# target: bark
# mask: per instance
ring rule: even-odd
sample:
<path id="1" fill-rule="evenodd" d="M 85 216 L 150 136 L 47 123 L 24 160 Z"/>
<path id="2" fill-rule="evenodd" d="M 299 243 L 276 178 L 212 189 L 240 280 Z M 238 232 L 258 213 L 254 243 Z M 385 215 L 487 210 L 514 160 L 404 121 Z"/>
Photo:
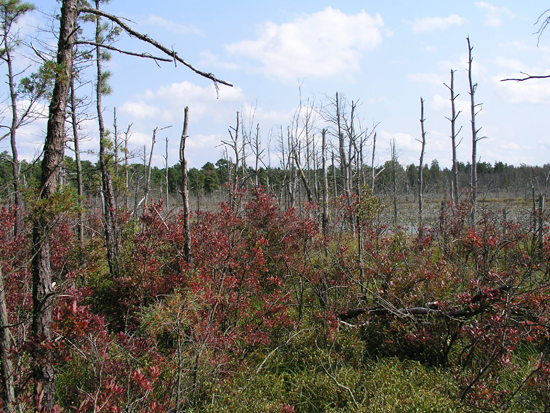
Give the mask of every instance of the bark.
<path id="1" fill-rule="evenodd" d="M 425 151 L 426 135 L 424 125 L 424 100 L 420 97 L 421 105 L 421 116 L 420 120 L 421 126 L 421 145 L 421 152 L 419 161 L 418 182 L 418 196 L 419 218 L 419 228 L 423 228 L 423 162 Z"/>
<path id="2" fill-rule="evenodd" d="M 371 187 L 374 194 L 375 184 L 375 177 L 376 177 L 374 165 L 375 159 L 376 138 L 376 132 L 373 137 L 373 145 L 371 163 Z"/>
<path id="3" fill-rule="evenodd" d="M 326 136 L 327 130 L 323 129 L 321 133 L 322 135 L 322 159 L 323 181 L 323 204 L 322 221 L 323 233 L 326 238 L 328 235 L 328 225 L 329 221 L 328 214 L 328 196 L 329 190 L 328 185 L 327 162 L 327 155 Z"/>
<path id="4" fill-rule="evenodd" d="M 476 129 L 476 116 L 479 111 L 477 111 L 477 107 L 481 105 L 475 103 L 475 93 L 477 89 L 477 83 L 474 85 L 472 78 L 472 64 L 473 60 L 472 53 L 473 48 L 470 44 L 470 40 L 468 36 L 467 40 L 469 52 L 468 69 L 469 86 L 471 118 L 472 140 L 472 154 L 471 177 L 471 197 L 472 203 L 471 222 L 472 226 L 475 225 L 476 218 L 477 198 L 477 142 L 481 139 L 478 135 L 481 128 Z"/>
<path id="5" fill-rule="evenodd" d="M 169 141 L 167 136 L 165 139 L 166 146 L 165 144 L 165 184 L 166 188 L 165 195 L 165 206 L 168 210 L 169 206 L 169 172 L 168 174 L 169 169 L 168 164 L 168 145 Z"/>
<path id="6" fill-rule="evenodd" d="M 153 131 L 152 142 L 152 144 L 149 158 L 146 173 L 146 181 L 144 197 L 144 212 L 147 207 L 148 199 L 150 188 L 150 182 L 152 167 L 152 159 L 154 148 L 156 141 L 156 134 L 159 129 L 157 126 Z M 145 152 L 144 155 L 145 157 Z"/>
<path id="7" fill-rule="evenodd" d="M 188 123 L 188 107 L 185 107 L 184 112 L 184 121 L 180 144 L 180 162 L 182 170 L 182 176 L 181 189 L 183 201 L 184 234 L 184 258 L 188 263 L 192 262 L 192 256 L 190 226 L 190 214 L 189 199 L 188 186 L 187 163 L 185 156 L 185 146 L 187 137 Z"/>
<path id="8" fill-rule="evenodd" d="M 57 65 L 60 69 L 56 77 L 50 105 L 42 165 L 41 186 L 39 195 L 47 204 L 57 191 L 58 178 L 62 167 L 64 147 L 66 106 L 69 93 L 73 62 L 73 47 L 75 39 L 77 14 L 77 0 L 66 0 L 62 2 L 60 21 L 60 30 L 57 53 Z M 52 279 L 52 271 L 50 261 L 50 239 L 53 223 L 51 217 L 47 216 L 46 206 L 43 210 L 36 211 L 33 220 L 33 234 L 32 259 L 33 299 L 32 332 L 36 343 L 51 341 L 51 327 L 54 296 L 51 291 Z M 35 410 L 40 411 L 51 411 L 54 406 L 55 384 L 55 369 L 49 360 L 40 356 L 35 350 L 32 355 L 34 363 L 33 374 L 35 381 Z"/>
<path id="9" fill-rule="evenodd" d="M 450 85 L 444 85 L 449 89 L 451 96 L 451 117 L 446 119 L 450 120 L 451 126 L 452 159 L 452 192 L 451 196 L 454 205 L 458 205 L 459 194 L 458 177 L 458 163 L 456 151 L 458 146 L 457 137 L 463 127 L 456 131 L 456 121 L 461 111 L 456 112 L 455 101 L 459 95 L 454 94 L 454 72 L 451 68 L 451 78 Z"/>
<path id="10" fill-rule="evenodd" d="M 9 354 L 9 350 L 11 347 L 11 342 L 9 326 L 9 321 L 5 294 L 4 285 L 4 281 L 1 264 L 0 267 L 0 356 L 2 375 L 3 401 L 4 409 L 5 412 L 11 413 L 15 411 L 15 388 L 13 372 L 13 366 Z"/>
<path id="11" fill-rule="evenodd" d="M 102 108 L 102 92 L 103 76 L 101 52 L 101 48 L 99 45 L 96 49 L 96 64 L 97 68 L 96 101 L 98 120 L 100 148 L 99 155 L 99 160 L 101 173 L 103 198 L 104 207 L 103 211 L 104 219 L 104 230 L 106 239 L 107 253 L 107 258 L 111 275 L 117 278 L 119 274 L 118 261 L 118 246 L 116 222 L 116 211 L 113 190 L 111 174 L 108 164 L 107 143 L 106 139 Z M 96 42 L 101 44 L 101 24 L 99 16 L 96 20 Z M 95 0 L 97 10 L 99 7 L 99 0 Z"/>
<path id="12" fill-rule="evenodd" d="M 124 160 L 125 182 L 125 209 L 129 211 L 129 182 L 130 184 L 129 177 L 129 158 L 128 143 L 130 135 L 130 131 L 133 124 L 131 122 L 128 127 L 125 133 L 124 142 Z"/>
<path id="13" fill-rule="evenodd" d="M 78 123 L 76 112 L 76 104 L 74 80 L 74 76 L 71 76 L 70 95 L 71 117 L 75 155 L 75 160 L 77 171 L 77 186 L 79 210 L 78 215 L 78 236 L 80 245 L 83 246 L 84 240 L 84 216 L 82 203 L 83 197 L 83 192 L 82 169 L 79 144 Z"/>

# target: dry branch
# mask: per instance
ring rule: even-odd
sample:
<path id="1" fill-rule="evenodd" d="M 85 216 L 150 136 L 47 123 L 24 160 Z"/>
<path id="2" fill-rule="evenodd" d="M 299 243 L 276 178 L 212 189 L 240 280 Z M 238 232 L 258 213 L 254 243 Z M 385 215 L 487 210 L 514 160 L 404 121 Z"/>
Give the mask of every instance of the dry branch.
<path id="1" fill-rule="evenodd" d="M 348 311 L 337 314 L 337 318 L 342 322 L 352 319 L 364 314 L 375 315 L 380 315 L 399 314 L 404 316 L 411 315 L 426 315 L 431 314 L 442 317 L 457 318 L 470 318 L 482 312 L 484 309 L 483 303 L 495 298 L 502 293 L 509 291 L 509 286 L 504 285 L 493 289 L 486 292 L 480 293 L 471 298 L 470 303 L 475 304 L 479 303 L 480 305 L 476 307 L 469 307 L 462 309 L 446 310 L 448 309 L 438 309 L 437 304 L 431 303 L 424 307 L 412 307 L 391 309 L 382 306 L 374 307 L 369 307 L 349 309 Z"/>
<path id="2" fill-rule="evenodd" d="M 150 44 L 170 57 L 175 61 L 179 62 L 197 74 L 211 80 L 216 84 L 223 84 L 232 87 L 233 85 L 223 80 L 216 78 L 214 74 L 204 72 L 199 70 L 183 59 L 174 51 L 167 48 L 147 35 L 140 33 L 133 29 L 125 23 L 118 17 L 94 8 L 86 7 L 80 7 L 78 12 L 92 14 L 104 17 L 114 22 L 131 36 Z"/>

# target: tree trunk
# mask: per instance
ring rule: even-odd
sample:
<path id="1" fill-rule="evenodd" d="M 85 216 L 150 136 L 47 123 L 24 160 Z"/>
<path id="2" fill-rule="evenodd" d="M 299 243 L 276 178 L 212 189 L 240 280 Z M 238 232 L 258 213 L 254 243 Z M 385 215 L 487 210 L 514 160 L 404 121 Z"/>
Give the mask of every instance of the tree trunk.
<path id="1" fill-rule="evenodd" d="M 47 205 L 57 190 L 58 177 L 62 166 L 64 147 L 66 106 L 69 93 L 73 62 L 73 48 L 76 30 L 77 10 L 78 0 L 64 0 L 61 7 L 60 30 L 57 53 L 57 67 L 60 68 L 56 75 L 55 83 L 49 108 L 49 113 L 42 165 L 41 186 L 39 194 L 45 205 L 40 208 L 34 216 L 33 223 L 32 268 L 33 290 L 32 332 L 36 343 L 51 341 L 51 327 L 54 296 L 51 291 L 52 281 L 52 272 L 50 260 L 50 240 L 53 223 L 53 217 L 47 217 Z M 54 408 L 55 382 L 55 370 L 51 362 L 35 351 L 31 354 L 34 360 L 33 376 L 35 380 L 35 410 L 40 411 L 48 411 Z"/>
<path id="2" fill-rule="evenodd" d="M 474 227 L 476 219 L 477 195 L 477 143 L 481 138 L 478 137 L 478 133 L 481 129 L 476 129 L 476 116 L 478 112 L 476 112 L 478 104 L 475 104 L 475 94 L 477 87 L 477 83 L 473 85 L 472 76 L 472 64 L 473 60 L 472 53 L 473 48 L 470 44 L 469 36 L 467 39 L 469 52 L 468 68 L 469 86 L 471 117 L 472 139 L 472 154 L 471 177 L 471 197 L 472 201 L 471 224 Z"/>
<path id="3" fill-rule="evenodd" d="M 78 212 L 78 237 L 80 245 L 83 246 L 84 240 L 84 216 L 82 203 L 83 197 L 82 167 L 81 163 L 79 143 L 78 126 L 78 122 L 76 112 L 76 103 L 74 83 L 74 76 L 71 77 L 70 92 L 71 120 L 72 126 L 75 156 L 75 160 L 77 171 L 77 187 L 79 211 Z"/>
<path id="4" fill-rule="evenodd" d="M 108 165 L 107 152 L 107 144 L 105 134 L 105 129 L 102 110 L 102 91 L 103 79 L 101 47 L 96 47 L 97 82 L 96 87 L 96 101 L 98 120 L 100 148 L 99 155 L 99 159 L 102 182 L 102 187 L 104 206 L 103 210 L 104 220 L 104 228 L 106 240 L 107 252 L 107 258 L 111 275 L 117 278 L 119 274 L 118 263 L 118 243 L 116 233 L 116 211 L 114 199 L 111 175 Z M 96 19 L 96 43 L 101 44 L 101 34 L 102 30 L 99 15 Z M 99 9 L 99 0 L 95 0 L 96 9 Z"/>
<path id="5" fill-rule="evenodd" d="M 426 135 L 424 125 L 424 100 L 420 97 L 421 107 L 421 116 L 420 120 L 421 126 L 421 145 L 421 152 L 419 161 L 418 182 L 418 196 L 419 218 L 419 229 L 423 228 L 423 162 L 425 150 L 425 145 L 426 141 L 425 137 Z"/>
<path id="6" fill-rule="evenodd" d="M 152 144 L 149 158 L 147 166 L 147 170 L 145 171 L 146 175 L 146 182 L 144 196 L 144 212 L 147 207 L 150 188 L 150 184 L 152 165 L 152 159 L 154 148 L 156 141 L 156 134 L 159 129 L 157 126 L 153 131 L 152 142 Z M 145 157 L 145 152 L 144 155 Z"/>
<path id="7" fill-rule="evenodd" d="M 13 366 L 9 354 L 9 350 L 11 347 L 10 331 L 8 326 L 9 322 L 6 300 L 4 286 L 4 282 L 1 264 L 0 266 L 0 353 L 2 376 L 3 399 L 4 411 L 10 413 L 15 412 L 15 388 L 13 370 Z"/>
<path id="8" fill-rule="evenodd" d="M 449 89 L 451 96 L 451 118 L 447 118 L 451 124 L 451 132 L 452 154 L 452 193 L 451 195 L 453 204 L 458 205 L 459 196 L 458 175 L 458 163 L 456 151 L 458 146 L 457 141 L 457 137 L 460 132 L 462 128 L 462 126 L 457 133 L 456 128 L 456 121 L 461 111 L 456 112 L 455 101 L 459 95 L 454 94 L 454 72 L 451 68 L 451 79 L 450 86 L 444 85 Z"/>
<path id="9" fill-rule="evenodd" d="M 185 107 L 184 112 L 184 121 L 183 130 L 180 143 L 180 162 L 182 170 L 182 176 L 181 189 L 183 201 L 184 232 L 184 257 L 187 263 L 192 262 L 192 256 L 190 226 L 190 212 L 189 201 L 188 186 L 187 163 L 185 156 L 185 146 L 187 137 L 188 121 L 188 107 Z"/>
<path id="10" fill-rule="evenodd" d="M 329 191 L 328 186 L 327 161 L 327 155 L 326 136 L 327 130 L 323 129 L 321 133 L 322 135 L 322 159 L 323 181 L 323 211 L 322 220 L 323 234 L 326 238 L 328 235 L 328 199 L 328 195 Z"/>

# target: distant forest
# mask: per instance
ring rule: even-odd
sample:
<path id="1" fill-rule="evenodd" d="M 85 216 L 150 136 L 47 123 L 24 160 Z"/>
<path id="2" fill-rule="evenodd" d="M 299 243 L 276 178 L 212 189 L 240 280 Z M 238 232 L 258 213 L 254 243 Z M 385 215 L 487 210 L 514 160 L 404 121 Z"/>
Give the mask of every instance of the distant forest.
<path id="1" fill-rule="evenodd" d="M 478 192 L 480 199 L 530 198 L 534 196 L 547 196 L 550 176 L 550 164 L 539 166 L 520 165 L 516 166 L 500 162 L 481 162 L 477 164 L 478 182 Z M 409 202 L 417 201 L 418 187 L 418 166 L 414 164 L 404 165 L 397 161 L 388 160 L 382 165 L 374 168 L 375 182 L 373 190 L 374 194 L 392 196 L 394 176 L 399 200 Z M 217 200 L 224 187 L 236 177 L 230 178 L 230 171 L 235 171 L 235 164 L 225 159 L 220 159 L 215 163 L 207 162 L 200 168 L 190 168 L 188 174 L 190 195 L 202 196 L 207 200 Z M 296 168 L 284 170 L 280 167 L 261 167 L 257 169 L 247 166 L 239 169 L 237 178 L 243 187 L 255 187 L 256 182 L 278 197 L 282 201 L 289 198 L 289 184 L 294 185 L 294 180 L 298 178 Z M 119 197 L 133 207 L 137 196 L 138 202 L 143 199 L 148 172 L 148 163 L 132 163 L 126 167 L 119 165 L 113 179 Z M 181 199 L 182 170 L 180 163 L 167 168 L 151 167 L 149 196 L 155 199 L 166 198 L 167 191 L 173 203 Z M 450 200 L 452 173 L 450 169 L 441 167 L 436 159 L 423 167 L 423 193 L 426 200 Z M 94 163 L 88 160 L 81 160 L 84 196 L 93 198 L 101 196 L 101 174 L 99 162 Z M 7 203 L 13 196 L 13 171 L 10 154 L 5 152 L 0 155 L 0 197 Z M 40 162 L 29 163 L 23 160 L 21 164 L 21 179 L 28 188 L 37 188 L 40 181 Z M 341 169 L 334 165 L 328 165 L 327 170 L 330 194 L 335 198 L 344 191 Z M 320 202 L 322 169 L 304 170 L 306 182 L 312 189 L 312 195 L 315 202 Z M 70 156 L 65 156 L 63 183 L 77 188 L 77 170 L 75 162 Z M 470 184 L 471 164 L 458 162 L 459 189 L 463 189 L 461 196 L 465 199 Z M 360 170 L 353 170 L 355 186 L 366 184 L 371 186 L 372 168 L 366 165 Z M 305 183 L 301 180 L 295 191 L 306 196 Z"/>

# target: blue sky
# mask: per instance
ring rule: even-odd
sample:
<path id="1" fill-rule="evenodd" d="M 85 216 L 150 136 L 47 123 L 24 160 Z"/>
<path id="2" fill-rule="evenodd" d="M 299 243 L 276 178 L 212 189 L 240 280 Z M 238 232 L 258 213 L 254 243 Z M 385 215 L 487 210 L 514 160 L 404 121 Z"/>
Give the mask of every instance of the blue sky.
<path id="1" fill-rule="evenodd" d="M 478 83 L 476 101 L 484 105 L 476 121 L 486 139 L 478 143 L 479 160 L 492 163 L 497 160 L 512 164 L 542 165 L 550 162 L 550 79 L 518 83 L 499 80 L 526 72 L 533 74 L 550 74 L 550 32 L 543 34 L 538 45 L 536 20 L 545 9 L 541 2 L 496 1 L 323 1 L 164 1 L 114 0 L 103 10 L 131 20 L 134 28 L 175 50 L 192 65 L 236 85 L 232 88 L 220 86 L 218 98 L 211 82 L 198 76 L 181 65 L 162 64 L 160 68 L 152 61 L 114 54 L 107 67 L 113 72 L 111 83 L 113 94 L 104 99 L 106 123 L 111 126 L 113 107 L 117 108 L 119 130 L 133 122 L 131 144 L 136 150 L 150 144 L 153 128 L 171 126 L 157 135 L 154 164 L 163 167 L 165 138 L 169 139 L 169 165 L 177 162 L 184 106 L 190 107 L 188 156 L 189 166 L 199 168 L 208 161 L 214 162 L 221 157 L 220 141 L 229 139 L 227 128 L 234 125 L 236 112 L 241 112 L 249 126 L 259 123 L 265 147 L 270 135 L 270 163 L 275 167 L 279 162 L 275 135 L 290 124 L 300 99 L 320 106 L 336 92 L 361 103 L 358 116 L 363 127 L 370 128 L 377 123 L 377 164 L 389 159 L 389 143 L 393 138 L 402 164 L 417 163 L 420 150 L 420 97 L 424 97 L 427 135 L 426 163 L 437 158 L 442 166 L 449 166 L 451 158 L 450 123 L 444 118 L 450 116 L 449 90 L 442 84 L 450 82 L 450 69 L 455 69 L 455 92 L 460 94 L 457 107 L 462 111 L 457 121 L 463 126 L 458 153 L 459 161 L 470 161 L 471 140 L 467 75 L 467 35 L 474 46 L 474 81 Z M 20 154 L 29 159 L 37 154 L 43 142 L 45 124 L 43 120 L 21 132 Z M 134 51 L 154 51 L 137 40 L 123 35 L 116 46 Z M 98 150 L 94 122 L 87 122 L 85 149 Z M 20 23 L 29 27 L 46 22 L 44 14 L 34 13 Z M 54 12 L 60 5 L 54 0 L 42 0 L 36 5 L 46 13 Z M 321 118 L 316 120 L 317 129 L 325 126 Z M 0 150 L 8 149 L 8 142 L 0 142 Z"/>

